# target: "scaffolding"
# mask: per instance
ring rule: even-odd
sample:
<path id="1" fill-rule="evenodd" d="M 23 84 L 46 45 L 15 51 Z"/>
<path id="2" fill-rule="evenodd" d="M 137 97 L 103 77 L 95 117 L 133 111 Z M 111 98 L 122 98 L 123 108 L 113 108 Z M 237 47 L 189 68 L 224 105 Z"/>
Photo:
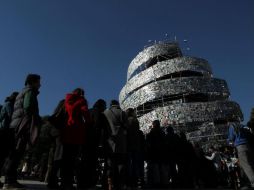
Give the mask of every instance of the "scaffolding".
<path id="1" fill-rule="evenodd" d="M 190 140 L 195 141 L 199 141 L 205 144 L 209 144 L 209 141 L 221 143 L 225 142 L 226 134 L 226 124 L 228 119 L 232 119 L 243 118 L 242 113 L 238 104 L 233 102 L 229 102 L 229 91 L 225 81 L 218 79 L 214 79 L 211 68 L 206 60 L 198 58 L 188 59 L 184 57 L 177 41 L 171 42 L 170 41 L 155 43 L 144 49 L 131 63 L 130 69 L 128 71 L 128 78 L 127 83 L 131 84 L 137 81 L 142 81 L 124 91 L 123 98 L 121 104 L 127 102 L 125 107 L 133 107 L 140 121 L 142 120 L 143 129 L 148 131 L 151 119 L 173 119 L 169 122 L 174 125 L 175 131 L 185 131 Z M 164 74 L 158 73 L 160 68 L 160 63 L 172 59 L 176 60 L 164 65 L 171 65 L 175 72 L 160 72 Z M 172 93 L 171 89 L 175 83 L 171 83 L 170 92 L 164 89 L 164 84 L 176 81 L 178 93 Z M 173 110 L 174 106 L 184 105 L 187 110 L 182 111 Z M 201 110 L 206 111 L 206 113 L 198 113 L 194 116 L 198 118 L 188 118 L 194 114 L 185 114 L 185 112 L 195 113 Z M 202 84 L 200 88 L 188 88 L 187 84 L 196 85 Z M 187 64 L 182 64 L 183 61 L 187 61 L 192 64 L 191 67 Z M 173 64 L 181 63 L 182 66 L 174 67 Z M 146 73 L 153 77 L 146 78 Z M 156 70 L 156 74 L 153 65 L 157 65 Z M 202 114 L 206 114 L 206 118 L 202 118 Z M 215 90 L 208 90 L 212 86 Z M 201 106 L 208 106 L 206 109 Z M 208 114 L 213 112 L 213 116 Z M 135 80 L 129 80 L 135 77 Z M 145 72 L 144 75 L 139 74 Z M 200 89 L 205 88 L 206 90 Z M 165 81 L 164 83 L 160 81 Z"/>

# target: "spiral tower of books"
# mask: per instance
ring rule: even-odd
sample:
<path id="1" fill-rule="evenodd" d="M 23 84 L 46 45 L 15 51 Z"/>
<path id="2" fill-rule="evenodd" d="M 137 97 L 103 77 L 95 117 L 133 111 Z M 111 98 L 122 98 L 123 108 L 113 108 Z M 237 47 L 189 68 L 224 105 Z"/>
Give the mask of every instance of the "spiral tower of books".
<path id="1" fill-rule="evenodd" d="M 186 132 L 187 136 L 190 140 L 204 142 L 225 141 L 227 133 L 226 121 L 232 121 L 243 120 L 243 115 L 239 106 L 237 103 L 229 99 L 230 93 L 226 81 L 218 78 L 213 78 L 212 70 L 208 62 L 204 59 L 188 56 L 184 56 L 177 42 L 161 42 L 153 45 L 146 48 L 137 55 L 132 61 L 129 66 L 127 76 L 127 82 L 121 91 L 119 97 L 120 105 L 123 110 L 130 108 L 135 108 L 140 124 L 141 128 L 145 133 L 149 132 L 152 121 L 157 119 L 161 121 L 162 126 L 172 125 L 176 132 L 182 131 Z"/>

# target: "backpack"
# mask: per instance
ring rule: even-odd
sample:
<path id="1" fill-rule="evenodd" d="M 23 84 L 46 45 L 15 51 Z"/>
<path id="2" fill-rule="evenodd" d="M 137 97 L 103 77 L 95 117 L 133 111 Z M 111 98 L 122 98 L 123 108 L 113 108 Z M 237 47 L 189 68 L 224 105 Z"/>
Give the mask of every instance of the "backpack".
<path id="1" fill-rule="evenodd" d="M 244 125 L 241 125 L 237 126 L 239 131 L 239 135 L 243 136 L 245 139 L 246 137 L 247 143 L 252 150 L 254 151 L 254 136 L 253 131 L 252 133 L 249 127 L 245 127 Z"/>
<path id="2" fill-rule="evenodd" d="M 6 107 L 5 106 L 1 106 L 0 115 L 0 128 L 1 130 L 9 128 L 9 126 L 11 119 L 8 114 L 6 110 Z"/>
<path id="3" fill-rule="evenodd" d="M 54 127 L 58 129 L 62 129 L 66 124 L 68 116 L 67 117 L 67 112 L 66 112 L 64 104 L 64 100 L 61 100 L 58 105 L 54 112 L 48 119 L 48 120 Z"/>

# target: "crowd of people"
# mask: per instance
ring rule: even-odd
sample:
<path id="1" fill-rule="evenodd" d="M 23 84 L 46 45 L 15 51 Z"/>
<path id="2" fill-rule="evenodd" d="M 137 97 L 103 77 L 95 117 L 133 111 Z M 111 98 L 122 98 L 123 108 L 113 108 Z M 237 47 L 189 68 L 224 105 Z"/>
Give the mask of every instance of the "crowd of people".
<path id="1" fill-rule="evenodd" d="M 40 118 L 37 98 L 40 86 L 40 76 L 36 74 L 29 74 L 26 79 L 24 89 L 20 92 L 14 92 L 7 98 L 0 111 L 0 169 L 5 178 L 1 189 L 24 189 L 25 187 L 17 181 L 19 168 L 27 150 L 35 145 L 40 134 L 41 129 L 46 123 L 51 126 L 48 135 L 51 140 L 43 143 L 49 143 L 49 149 L 41 156 L 44 160 L 43 167 L 38 164 L 33 165 L 29 175 L 29 163 L 24 162 L 21 171 L 23 177 L 34 175 L 39 167 L 43 177 L 47 183 L 48 189 L 59 189 L 66 190 L 100 188 L 107 190 L 117 190 L 147 188 L 215 188 L 219 187 L 236 189 L 243 188 L 254 188 L 254 170 L 253 143 L 254 139 L 252 131 L 253 121 L 248 122 L 248 129 L 239 122 L 228 122 L 229 130 L 229 145 L 221 147 L 211 146 L 208 151 L 202 149 L 199 143 L 192 143 L 188 141 L 184 132 L 174 133 L 174 126 L 168 126 L 163 130 L 159 120 L 154 120 L 151 125 L 151 131 L 145 135 L 140 128 L 139 123 L 134 109 L 130 108 L 124 111 L 120 108 L 118 101 L 112 100 L 108 109 L 105 100 L 100 99 L 89 109 L 83 88 L 77 88 L 66 94 L 65 98 L 59 102 L 53 114 L 44 120 Z"/>

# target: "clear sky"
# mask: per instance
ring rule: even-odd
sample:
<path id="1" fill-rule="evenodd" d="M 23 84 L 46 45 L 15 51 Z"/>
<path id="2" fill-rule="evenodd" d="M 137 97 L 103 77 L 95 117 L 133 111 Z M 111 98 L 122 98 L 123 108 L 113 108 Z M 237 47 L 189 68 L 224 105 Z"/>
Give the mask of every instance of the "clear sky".
<path id="1" fill-rule="evenodd" d="M 225 79 L 228 83 L 231 93 L 231 99 L 239 103 L 244 113 L 245 121 L 249 119 L 250 111 L 254 104 L 254 80 L 253 76 L 254 66 L 254 0 L 133 0 L 22 0 L 0 0 L 0 104 L 14 90 L 22 90 L 27 73 L 39 73 L 42 78 L 42 86 L 40 90 L 39 103 L 41 115 L 51 114 L 59 100 L 64 98 L 65 94 L 77 87 L 81 87 L 85 89 L 89 105 L 92 106 L 97 99 L 104 98 L 108 103 L 110 99 L 118 99 L 118 94 L 126 82 L 127 68 L 132 59 L 148 44 L 148 40 L 164 40 L 166 32 L 171 40 L 176 36 L 185 54 L 205 58 L 210 62 L 215 77 Z M 187 43 L 182 41 L 188 39 Z"/>

